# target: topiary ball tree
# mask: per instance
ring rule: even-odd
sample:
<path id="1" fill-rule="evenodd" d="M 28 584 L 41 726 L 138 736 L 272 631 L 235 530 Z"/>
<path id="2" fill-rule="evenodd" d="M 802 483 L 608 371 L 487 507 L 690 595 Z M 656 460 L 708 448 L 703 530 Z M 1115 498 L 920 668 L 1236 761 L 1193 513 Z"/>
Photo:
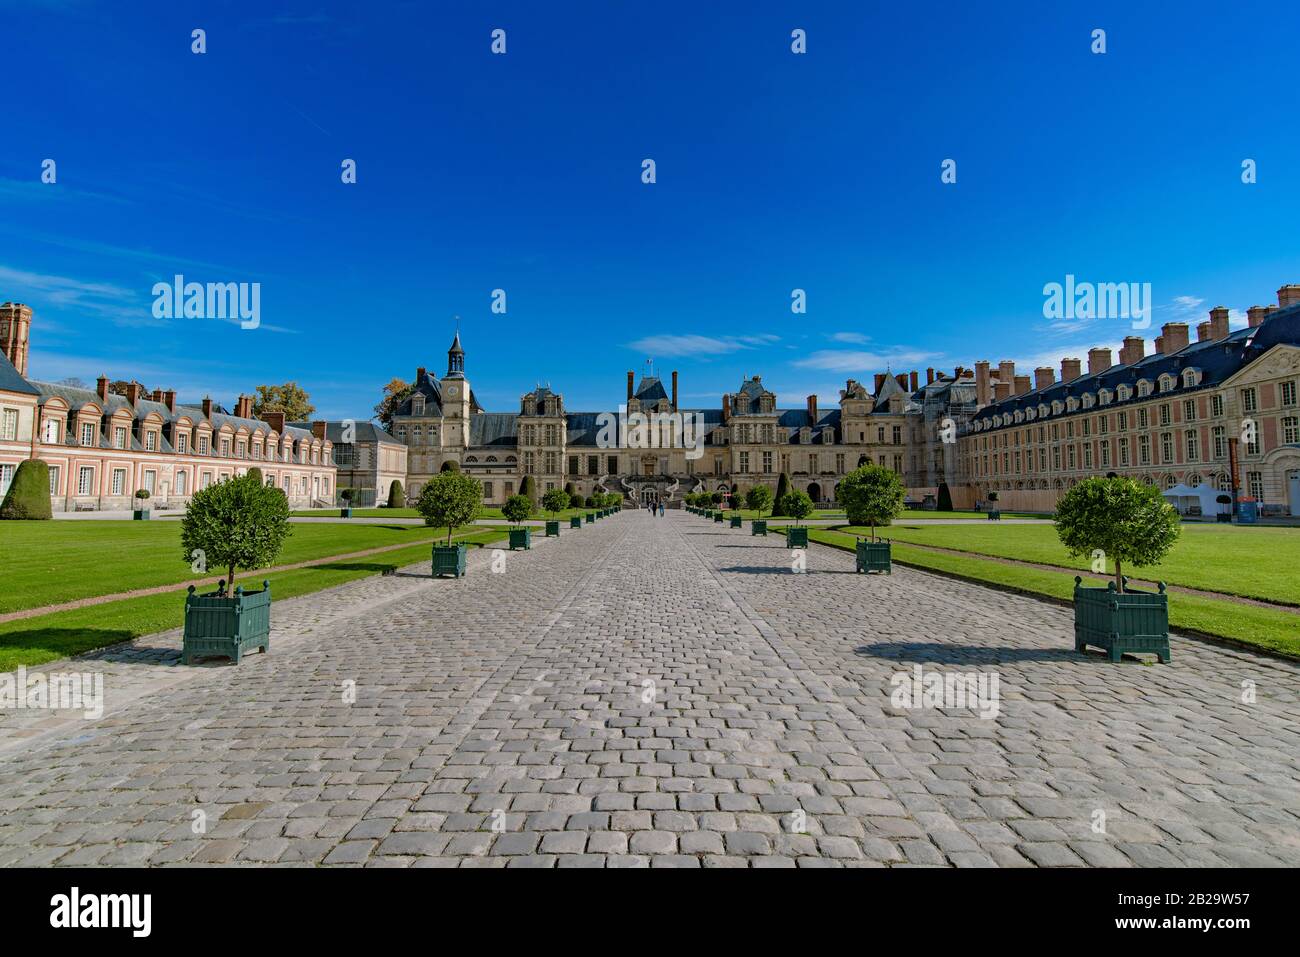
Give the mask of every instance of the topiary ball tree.
<path id="1" fill-rule="evenodd" d="M 746 507 L 758 513 L 758 518 L 762 518 L 765 511 L 771 507 L 773 500 L 772 490 L 765 485 L 760 484 L 754 486 L 746 493 L 745 500 Z"/>
<path id="2" fill-rule="evenodd" d="M 953 512 L 953 507 L 951 495 L 947 482 L 940 484 L 938 491 L 937 503 L 936 510 L 943 512 Z"/>
<path id="3" fill-rule="evenodd" d="M 474 521 L 480 515 L 483 486 L 474 478 L 455 471 L 446 471 L 436 476 L 422 487 L 415 507 L 427 525 L 435 527 L 445 526 L 448 530 L 447 543 L 450 547 L 454 530 Z"/>
<path id="4" fill-rule="evenodd" d="M 1176 509 L 1166 501 L 1158 488 L 1125 478 L 1109 479 L 1097 477 L 1083 480 L 1068 490 L 1058 504 L 1055 517 L 1057 535 L 1072 556 L 1092 555 L 1098 551 L 1114 561 L 1116 591 L 1124 592 L 1122 566 L 1125 562 L 1137 567 L 1157 564 L 1170 550 L 1180 534 L 1181 526 Z"/>
<path id="5" fill-rule="evenodd" d="M 340 496 L 347 505 L 351 506 L 351 502 L 354 496 L 354 490 L 350 488 L 345 488 L 340 491 Z"/>
<path id="6" fill-rule="evenodd" d="M 47 463 L 40 460 L 30 459 L 19 463 L 10 486 L 0 506 L 0 520 L 52 520 L 49 469 Z"/>
<path id="7" fill-rule="evenodd" d="M 987 495 L 987 500 L 990 502 L 997 502 L 999 498 L 999 495 L 997 491 L 990 491 Z"/>
<path id="8" fill-rule="evenodd" d="M 569 493 L 561 489 L 551 489 L 544 494 L 542 501 L 543 507 L 553 516 L 558 512 L 568 507 L 570 501 L 570 497 Z"/>
<path id="9" fill-rule="evenodd" d="M 532 513 L 532 504 L 528 498 L 520 493 L 507 498 L 502 507 L 503 516 L 514 525 L 518 525 Z"/>
<path id="10" fill-rule="evenodd" d="M 836 489 L 836 499 L 845 508 L 849 525 L 858 526 L 869 525 L 871 529 L 871 540 L 876 541 L 875 529 L 877 525 L 887 526 L 903 511 L 906 490 L 897 472 L 878 465 L 867 464 L 847 474 Z"/>
<path id="11" fill-rule="evenodd" d="M 585 498 L 584 504 L 586 508 L 594 508 L 596 504 L 595 496 L 590 495 Z"/>
<path id="12" fill-rule="evenodd" d="M 246 474 L 196 490 L 187 505 L 181 528 L 182 559 L 192 566 L 198 550 L 206 567 L 228 568 L 226 590 L 233 591 L 237 571 L 267 567 L 272 564 L 291 531 L 287 498 L 278 489 L 263 485 L 256 477 Z"/>
<path id="13" fill-rule="evenodd" d="M 150 498 L 150 492 L 146 489 L 140 488 L 134 494 L 134 496 L 137 501 L 136 508 L 142 510 L 144 509 L 146 501 Z"/>
<path id="14" fill-rule="evenodd" d="M 722 503 L 724 497 L 722 491 L 714 491 L 709 497 L 709 502 L 713 505 L 718 505 Z"/>
<path id="15" fill-rule="evenodd" d="M 390 486 L 388 498 L 388 507 L 393 508 L 401 508 L 405 507 L 405 493 L 402 483 L 398 480 L 393 480 Z"/>
<path id="16" fill-rule="evenodd" d="M 806 492 L 797 490 L 791 492 L 785 497 L 783 510 L 784 514 L 795 519 L 797 526 L 804 517 L 805 518 L 812 514 L 814 507 L 812 500 Z"/>
<path id="17" fill-rule="evenodd" d="M 791 486 L 789 478 L 785 473 L 780 473 L 774 498 L 773 516 L 788 515 L 789 513 L 785 510 L 783 500 L 791 491 Z"/>
<path id="18" fill-rule="evenodd" d="M 246 473 L 251 477 L 255 477 L 259 484 L 265 484 L 262 471 L 258 467 L 254 466 L 249 468 Z"/>

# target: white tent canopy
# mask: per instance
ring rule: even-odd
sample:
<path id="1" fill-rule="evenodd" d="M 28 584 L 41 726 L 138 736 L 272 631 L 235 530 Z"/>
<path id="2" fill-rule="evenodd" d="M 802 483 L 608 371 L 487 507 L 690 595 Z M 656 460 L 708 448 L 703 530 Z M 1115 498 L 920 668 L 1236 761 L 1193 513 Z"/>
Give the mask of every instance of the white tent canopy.
<path id="1" fill-rule="evenodd" d="M 1181 514 L 1187 514 L 1191 507 L 1198 506 L 1202 515 L 1209 516 L 1231 511 L 1231 505 L 1214 501 L 1222 492 L 1207 485 L 1192 487 L 1182 483 L 1166 490 L 1162 493 Z"/>

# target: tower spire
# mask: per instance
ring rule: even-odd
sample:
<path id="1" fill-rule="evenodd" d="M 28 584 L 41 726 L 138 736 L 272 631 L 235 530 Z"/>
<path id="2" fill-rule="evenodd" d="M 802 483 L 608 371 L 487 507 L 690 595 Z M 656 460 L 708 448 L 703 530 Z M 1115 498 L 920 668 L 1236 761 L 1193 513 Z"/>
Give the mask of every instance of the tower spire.
<path id="1" fill-rule="evenodd" d="M 464 374 L 464 351 L 459 340 L 459 317 L 456 317 L 457 326 L 453 341 L 448 351 L 448 377 L 462 378 Z"/>

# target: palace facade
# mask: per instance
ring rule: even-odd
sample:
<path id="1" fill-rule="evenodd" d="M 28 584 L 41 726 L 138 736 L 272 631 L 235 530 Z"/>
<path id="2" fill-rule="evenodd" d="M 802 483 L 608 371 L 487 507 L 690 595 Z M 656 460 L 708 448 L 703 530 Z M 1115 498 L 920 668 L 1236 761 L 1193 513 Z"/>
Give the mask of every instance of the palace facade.
<path id="1" fill-rule="evenodd" d="M 6 302 L 0 309 L 0 492 L 6 492 L 19 462 L 31 457 L 49 464 L 51 502 L 55 511 L 130 510 L 136 490 L 147 489 L 151 508 L 182 508 L 196 490 L 258 466 L 267 484 L 282 488 L 295 508 L 334 503 L 335 469 L 325 421 L 305 427 L 285 423 L 283 414 L 269 413 L 254 418 L 252 396 L 239 395 L 232 413 L 207 398 L 196 404 L 179 403 L 175 391 L 149 391 L 132 382 L 121 396 L 109 391 L 109 379 L 100 376 L 94 390 L 30 379 L 27 375 L 32 312 L 28 306 Z"/>
<path id="2" fill-rule="evenodd" d="M 839 479 L 868 460 L 897 471 L 917 505 L 935 498 L 945 483 L 956 508 L 971 507 L 996 490 L 1002 508 L 1050 511 L 1066 489 L 1088 475 L 1126 475 L 1165 488 L 1203 484 L 1258 501 L 1264 514 L 1300 515 L 1300 284 L 1281 287 L 1276 306 L 1249 308 L 1247 327 L 1231 331 L 1226 307 L 1215 306 L 1191 343 L 1187 324 L 1167 323 L 1148 354 L 1145 340 L 1130 335 L 1116 358 L 1106 347 L 1089 350 L 1086 373 L 1079 357 L 1019 375 L 1013 362 L 976 362 L 973 369 L 875 374 L 872 385 L 850 378 L 831 408 L 820 408 L 815 394 L 796 407 L 783 407 L 759 375 L 747 376 L 713 408 L 679 407 L 677 371 L 668 380 L 628 372 L 624 403 L 606 412 L 569 411 L 562 394 L 540 385 L 521 396 L 516 412 L 483 410 L 466 375 L 465 352 L 456 334 L 441 378 L 421 367 L 388 432 L 367 423 L 286 423 L 278 416 L 252 417 L 252 398 L 240 395 L 232 414 L 206 399 L 194 406 L 176 402 L 175 394 L 129 386 L 124 397 L 110 393 L 103 377 L 93 391 L 33 380 L 26 376 L 31 309 L 7 302 L 0 311 L 0 494 L 6 489 L 18 461 L 38 456 L 51 466 L 51 493 L 56 509 L 128 508 L 136 488 L 150 489 L 154 503 L 183 505 L 194 489 L 256 465 L 299 506 L 336 504 L 341 486 L 365 490 L 358 503 L 384 504 L 393 479 L 402 481 L 409 500 L 449 462 L 482 483 L 484 504 L 501 505 L 531 474 L 539 491 L 571 487 L 582 495 L 618 491 L 629 505 L 657 499 L 676 506 L 689 491 L 745 491 L 759 482 L 774 487 L 782 473 L 820 504 L 833 503 Z M 606 423 L 625 415 L 683 416 L 702 425 L 702 438 L 692 449 L 673 439 L 673 424 L 658 421 L 647 443 L 611 442 Z"/>

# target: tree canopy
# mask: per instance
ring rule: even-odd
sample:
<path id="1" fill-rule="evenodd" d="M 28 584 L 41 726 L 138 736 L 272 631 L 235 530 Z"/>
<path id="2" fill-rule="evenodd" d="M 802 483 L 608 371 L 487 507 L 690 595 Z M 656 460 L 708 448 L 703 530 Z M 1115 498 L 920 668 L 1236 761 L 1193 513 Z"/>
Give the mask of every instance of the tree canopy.
<path id="1" fill-rule="evenodd" d="M 873 542 L 877 525 L 889 525 L 903 510 L 906 491 L 901 479 L 894 470 L 873 464 L 866 464 L 852 471 L 842 479 L 836 490 L 836 500 L 845 507 L 849 524 L 855 526 L 869 525 Z"/>
<path id="2" fill-rule="evenodd" d="M 478 480 L 458 472 L 442 472 L 424 484 L 420 491 L 415 507 L 428 526 L 446 526 L 448 530 L 447 544 L 450 545 L 453 531 L 474 521 L 480 513 L 483 488 Z"/>
<path id="3" fill-rule="evenodd" d="M 392 420 L 397 408 L 415 391 L 415 383 L 408 383 L 400 378 L 394 377 L 383 388 L 381 401 L 374 408 L 374 414 L 385 430 L 391 430 Z"/>
<path id="4" fill-rule="evenodd" d="M 1180 534 L 1181 524 L 1176 509 L 1166 501 L 1158 488 L 1125 478 L 1096 478 L 1084 479 L 1068 490 L 1058 504 L 1054 521 L 1058 537 L 1072 556 L 1095 555 L 1099 550 L 1103 559 L 1114 560 L 1116 589 L 1123 592 L 1122 564 L 1126 562 L 1140 568 L 1156 564 L 1168 553 Z"/>
<path id="5" fill-rule="evenodd" d="M 187 505 L 181 528 L 182 559 L 191 566 L 196 560 L 196 551 L 206 567 L 228 568 L 227 589 L 233 591 L 236 571 L 267 567 L 272 564 L 290 532 L 288 499 L 277 489 L 263 485 L 256 476 L 246 474 L 222 481 L 196 491 Z"/>
<path id="6" fill-rule="evenodd" d="M 764 512 L 771 507 L 773 500 L 773 491 L 763 484 L 758 484 L 749 489 L 745 496 L 745 503 L 746 507 L 758 513 L 761 519 Z"/>
<path id="7" fill-rule="evenodd" d="M 280 412 L 284 414 L 286 421 L 294 422 L 305 421 L 316 411 L 307 392 L 295 382 L 290 381 L 280 385 L 257 385 L 253 406 L 253 414 L 258 417 L 268 412 Z"/>

